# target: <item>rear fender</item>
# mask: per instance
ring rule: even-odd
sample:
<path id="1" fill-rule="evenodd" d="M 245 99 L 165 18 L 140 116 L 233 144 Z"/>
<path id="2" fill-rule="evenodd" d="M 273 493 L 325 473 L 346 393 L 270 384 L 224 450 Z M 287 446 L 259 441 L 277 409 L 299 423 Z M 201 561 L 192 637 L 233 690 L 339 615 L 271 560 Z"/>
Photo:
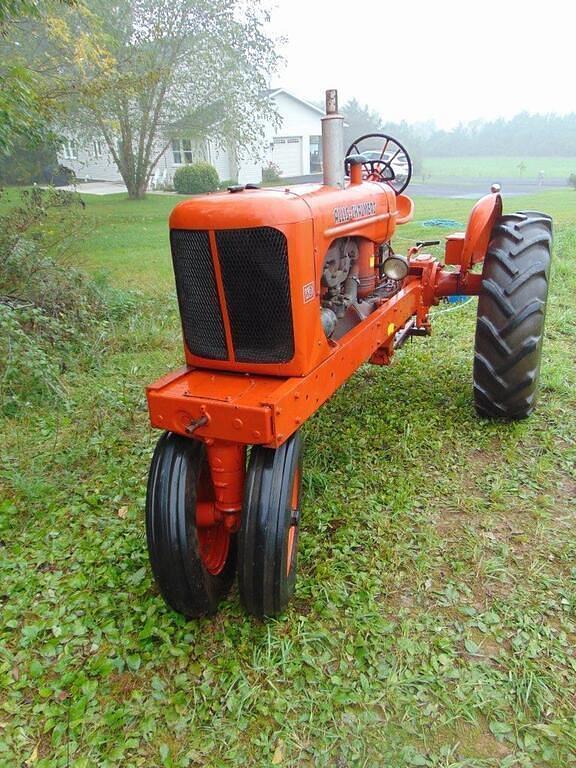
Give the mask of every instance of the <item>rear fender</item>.
<path id="1" fill-rule="evenodd" d="M 480 199 L 475 205 L 470 215 L 465 233 L 456 233 L 447 239 L 445 260 L 446 264 L 461 265 L 461 273 L 468 271 L 474 265 L 483 261 L 485 257 L 491 237 L 492 230 L 497 220 L 502 215 L 502 201 L 500 193 L 492 193 Z"/>

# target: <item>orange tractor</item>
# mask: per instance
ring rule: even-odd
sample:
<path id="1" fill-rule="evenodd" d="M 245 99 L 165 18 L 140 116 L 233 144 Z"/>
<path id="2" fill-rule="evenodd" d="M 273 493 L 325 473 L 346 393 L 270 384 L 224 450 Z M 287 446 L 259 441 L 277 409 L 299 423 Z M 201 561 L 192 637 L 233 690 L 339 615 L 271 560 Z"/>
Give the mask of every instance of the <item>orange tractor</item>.
<path id="1" fill-rule="evenodd" d="M 148 547 L 153 572 L 163 597 L 172 608 L 190 618 L 214 612 L 238 573 L 240 599 L 248 612 L 259 617 L 281 614 L 294 590 L 302 492 L 303 446 L 300 427 L 364 362 L 385 366 L 408 337 L 430 334 L 430 308 L 452 295 L 479 295 L 473 380 L 475 407 L 483 417 L 526 418 L 535 406 L 548 285 L 552 224 L 549 216 L 529 211 L 504 216 L 498 187 L 473 206 L 466 232 L 448 236 L 443 263 L 425 252 L 428 243 L 415 243 L 404 256 L 395 252 L 392 243 L 396 227 L 412 220 L 414 204 L 404 192 L 411 178 L 411 161 L 404 147 L 390 136 L 374 134 L 357 139 L 344 153 L 342 116 L 338 114 L 336 91 L 327 91 L 326 114 L 322 119 L 323 182 L 265 189 L 252 185 L 230 187 L 227 192 L 189 199 L 177 205 L 170 216 L 170 240 L 187 365 L 148 386 L 147 393 L 152 426 L 164 430 L 153 455 L 148 482 L 146 515 Z"/>

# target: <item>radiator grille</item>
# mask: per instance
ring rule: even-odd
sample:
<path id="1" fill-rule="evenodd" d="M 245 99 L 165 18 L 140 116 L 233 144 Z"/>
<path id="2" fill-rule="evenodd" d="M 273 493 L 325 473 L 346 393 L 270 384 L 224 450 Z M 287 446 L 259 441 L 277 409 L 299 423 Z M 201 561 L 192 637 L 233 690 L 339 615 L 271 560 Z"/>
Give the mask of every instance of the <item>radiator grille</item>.
<path id="1" fill-rule="evenodd" d="M 185 341 L 191 353 L 204 358 L 223 360 L 228 358 L 223 321 L 217 291 L 208 232 L 193 230 L 172 230 L 170 234 L 172 255 L 176 282 L 177 294 Z"/>
<path id="2" fill-rule="evenodd" d="M 288 362 L 294 355 L 294 344 L 289 279 L 287 244 L 285 235 L 277 229 L 266 227 L 216 231 L 216 240 L 236 360 L 243 362 Z"/>

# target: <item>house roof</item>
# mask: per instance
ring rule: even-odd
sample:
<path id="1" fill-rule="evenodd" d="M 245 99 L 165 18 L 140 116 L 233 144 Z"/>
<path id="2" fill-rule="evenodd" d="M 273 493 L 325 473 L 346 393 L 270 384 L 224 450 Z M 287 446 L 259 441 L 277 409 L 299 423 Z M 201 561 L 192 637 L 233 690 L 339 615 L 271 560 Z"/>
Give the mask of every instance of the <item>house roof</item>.
<path id="1" fill-rule="evenodd" d="M 222 119 L 222 114 L 223 106 L 222 102 L 216 102 L 206 106 L 202 106 L 198 108 L 192 113 L 185 116 L 171 123 L 170 129 L 183 128 L 194 133 L 201 133 L 206 130 L 206 125 L 211 123 L 206 118 L 212 118 L 211 125 L 217 125 Z M 322 108 L 302 98 L 285 88 L 272 88 L 261 91 L 260 96 L 264 99 L 269 98 L 273 98 L 279 94 L 283 94 L 309 109 L 317 115 L 324 116 L 326 112 Z M 343 126 L 348 127 L 348 123 L 345 121 Z"/>
<path id="2" fill-rule="evenodd" d="M 273 89 L 267 89 L 262 95 L 272 98 L 282 93 L 286 95 L 317 113 L 323 116 L 325 113 L 323 109 L 312 103 L 296 95 L 290 91 L 284 88 L 277 88 Z"/>

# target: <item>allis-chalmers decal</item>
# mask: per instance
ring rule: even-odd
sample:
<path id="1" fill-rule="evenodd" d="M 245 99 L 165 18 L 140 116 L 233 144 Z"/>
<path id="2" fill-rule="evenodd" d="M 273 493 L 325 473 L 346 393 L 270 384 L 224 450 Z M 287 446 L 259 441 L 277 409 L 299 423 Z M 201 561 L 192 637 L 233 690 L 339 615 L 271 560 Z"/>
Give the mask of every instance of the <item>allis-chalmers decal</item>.
<path id="1" fill-rule="evenodd" d="M 366 201 L 354 205 L 334 208 L 333 214 L 335 223 L 339 224 L 373 215 L 376 213 L 376 204 L 372 201 Z"/>

